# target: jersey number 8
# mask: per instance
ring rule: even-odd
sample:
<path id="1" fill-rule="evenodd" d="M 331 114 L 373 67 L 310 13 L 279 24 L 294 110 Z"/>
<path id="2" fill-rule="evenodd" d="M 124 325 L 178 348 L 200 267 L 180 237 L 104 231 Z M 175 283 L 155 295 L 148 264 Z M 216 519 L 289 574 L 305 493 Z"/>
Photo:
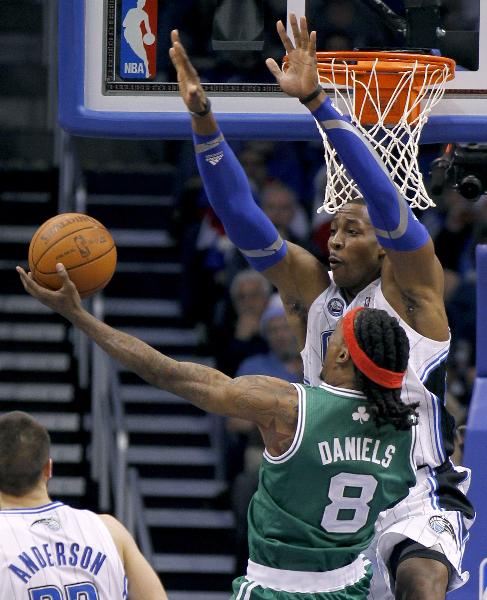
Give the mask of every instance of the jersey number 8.
<path id="1" fill-rule="evenodd" d="M 38 588 L 29 589 L 29 600 L 98 600 L 99 598 L 96 587 L 91 583 L 84 582 L 65 586 L 65 594 L 55 586 L 45 586 Z"/>
<path id="2" fill-rule="evenodd" d="M 378 482 L 372 475 L 362 474 L 341 473 L 331 477 L 328 496 L 331 501 L 326 507 L 323 514 L 321 525 L 325 530 L 331 533 L 355 533 L 365 525 L 366 525 L 370 509 L 369 504 L 373 498 Z M 355 497 L 345 496 L 345 488 L 360 488 L 360 495 Z M 353 511 L 353 516 L 347 519 L 342 512 L 343 518 L 338 519 L 340 511 Z"/>

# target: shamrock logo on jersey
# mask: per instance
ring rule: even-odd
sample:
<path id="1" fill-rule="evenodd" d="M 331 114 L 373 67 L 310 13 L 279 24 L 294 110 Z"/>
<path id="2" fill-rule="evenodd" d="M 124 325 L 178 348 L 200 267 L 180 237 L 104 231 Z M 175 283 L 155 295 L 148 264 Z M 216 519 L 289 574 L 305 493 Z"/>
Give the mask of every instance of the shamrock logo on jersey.
<path id="1" fill-rule="evenodd" d="M 366 412 L 366 408 L 363 406 L 361 406 L 357 408 L 357 412 L 354 412 L 352 415 L 353 420 L 355 421 L 359 420 L 361 424 L 369 420 L 370 415 Z"/>

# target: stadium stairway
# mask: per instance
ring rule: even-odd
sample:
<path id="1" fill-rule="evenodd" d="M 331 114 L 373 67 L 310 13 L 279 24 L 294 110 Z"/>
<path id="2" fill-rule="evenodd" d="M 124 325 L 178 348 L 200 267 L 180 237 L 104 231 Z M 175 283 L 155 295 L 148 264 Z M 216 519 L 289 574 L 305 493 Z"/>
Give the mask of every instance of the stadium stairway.
<path id="1" fill-rule="evenodd" d="M 228 598 L 234 566 L 232 543 L 233 515 L 219 501 L 226 487 L 218 476 L 219 453 L 214 442 L 214 434 L 219 422 L 181 398 L 149 386 L 133 374 L 120 369 L 120 386 L 130 443 L 128 461 L 138 470 L 146 520 L 154 550 L 154 564 L 172 600 L 221 600 Z M 106 173 L 85 173 L 87 192 L 87 212 L 105 224 L 113 234 L 118 250 L 117 271 L 104 293 L 105 322 L 138 337 L 172 357 L 212 365 L 212 358 L 205 355 L 196 332 L 185 324 L 178 299 L 182 269 L 177 246 L 166 230 L 174 209 L 174 197 L 161 195 L 160 190 L 172 190 L 174 170 L 169 166 L 151 174 L 119 173 L 114 177 Z"/>
<path id="2" fill-rule="evenodd" d="M 26 268 L 29 241 L 37 226 L 56 212 L 57 171 L 53 170 L 35 170 L 15 169 L 3 171 L 0 194 L 0 209 L 2 217 L 0 225 L 0 278 L 1 282 L 0 301 L 0 413 L 12 410 L 25 410 L 40 420 L 52 434 L 52 455 L 55 464 L 54 477 L 49 486 L 51 495 L 76 506 L 84 505 L 88 491 L 84 458 L 85 437 L 82 428 L 83 397 L 75 384 L 76 376 L 68 327 L 65 321 L 24 292 L 15 268 L 18 263 Z"/>
<path id="3" fill-rule="evenodd" d="M 89 409 L 89 399 L 78 387 L 70 331 L 65 321 L 45 308 L 24 292 L 14 269 L 16 264 L 27 266 L 27 246 L 36 227 L 57 212 L 57 172 L 51 168 L 54 146 L 55 99 L 49 80 L 49 6 L 55 6 L 41 0 L 1 0 L 0 5 L 0 132 L 3 140 L 0 149 L 0 283 L 0 413 L 14 409 L 26 410 L 40 419 L 52 433 L 55 475 L 50 485 L 51 495 L 75 506 L 97 507 L 85 459 L 88 437 L 83 429 L 84 417 Z M 155 551 L 155 567 L 161 575 L 172 600 L 222 600 L 229 597 L 233 560 L 231 542 L 232 516 L 219 505 L 224 486 L 217 476 L 219 457 L 212 440 L 213 420 L 181 399 L 153 389 L 122 370 L 122 390 L 131 442 L 129 460 L 139 471 L 146 513 Z M 160 162 L 159 149 L 119 140 L 102 154 L 89 155 L 91 140 L 79 146 L 85 163 L 91 159 L 95 167 L 87 178 L 89 196 L 88 213 L 99 217 L 114 233 L 119 252 L 119 263 L 116 275 L 106 291 L 106 321 L 134 333 L 177 358 L 212 362 L 199 352 L 197 335 L 185 326 L 178 304 L 178 285 L 181 273 L 176 248 L 164 228 L 164 220 L 171 213 L 172 200 L 157 195 L 156 189 L 172 189 L 174 172 L 158 169 L 158 177 L 96 173 L 96 164 L 122 161 L 134 166 Z"/>

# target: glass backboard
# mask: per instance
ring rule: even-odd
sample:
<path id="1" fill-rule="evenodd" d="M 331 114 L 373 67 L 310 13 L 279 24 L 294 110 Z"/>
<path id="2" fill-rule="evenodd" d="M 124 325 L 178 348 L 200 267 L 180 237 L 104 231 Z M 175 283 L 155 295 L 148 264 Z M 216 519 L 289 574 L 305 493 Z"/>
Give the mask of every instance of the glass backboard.
<path id="1" fill-rule="evenodd" d="M 184 106 L 178 95 L 175 74 L 168 57 L 170 30 L 177 28 L 199 73 L 226 135 L 239 138 L 312 139 L 317 135 L 313 120 L 298 102 L 283 95 L 265 66 L 265 58 L 270 56 L 280 61 L 284 52 L 274 26 L 278 18 L 287 23 L 289 13 L 306 14 L 311 28 L 317 30 L 318 50 L 341 50 L 359 48 L 435 48 L 437 52 L 455 59 L 458 65 L 455 79 L 447 84 L 447 92 L 426 127 L 421 140 L 427 142 L 462 142 L 487 141 L 487 38 L 487 5 L 481 0 L 424 0 L 437 7 L 414 13 L 407 0 L 235 0 L 180 0 L 173 2 L 162 0 L 60 0 L 60 121 L 64 128 L 77 134 L 124 137 L 157 138 L 182 138 L 190 136 L 190 123 Z"/>

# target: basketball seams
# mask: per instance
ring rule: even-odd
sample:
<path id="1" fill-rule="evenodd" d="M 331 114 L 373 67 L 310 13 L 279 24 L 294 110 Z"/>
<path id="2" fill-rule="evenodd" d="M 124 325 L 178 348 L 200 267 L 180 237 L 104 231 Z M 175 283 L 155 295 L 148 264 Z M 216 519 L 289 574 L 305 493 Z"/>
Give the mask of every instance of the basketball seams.
<path id="1" fill-rule="evenodd" d="M 57 216 L 52 217 L 46 221 L 43 225 L 38 228 L 30 242 L 29 249 L 29 266 L 32 264 L 36 267 L 32 258 L 31 262 L 31 254 L 33 254 L 33 249 L 38 238 L 41 234 L 48 226 L 49 224 L 57 219 L 59 215 L 55 215 Z M 68 214 L 73 214 L 72 212 Z"/>
<path id="2" fill-rule="evenodd" d="M 46 221 L 38 228 L 30 242 L 29 251 L 29 258 L 31 254 L 31 248 L 34 247 L 38 237 L 47 229 L 50 224 L 57 220 L 61 216 L 66 217 L 83 215 L 92 221 L 91 225 L 100 226 L 106 229 L 104 225 L 92 217 L 88 215 L 84 215 L 83 213 L 61 213 L 50 218 Z"/>
<path id="3" fill-rule="evenodd" d="M 32 259 L 33 266 L 37 270 L 37 265 L 40 261 L 51 248 L 56 245 L 63 240 L 64 240 L 71 235 L 75 234 L 81 231 L 88 229 L 102 229 L 113 239 L 109 231 L 101 223 L 97 224 L 93 223 L 88 226 L 72 231 L 61 237 L 53 244 L 47 248 L 45 250 L 40 256 L 35 264 Z M 34 244 L 34 240 L 32 240 L 29 250 L 30 255 L 30 248 L 33 248 Z M 41 273 L 43 271 L 37 271 Z M 115 245 L 114 242 L 112 247 Z M 47 272 L 43 274 L 48 274 Z"/>
<path id="4" fill-rule="evenodd" d="M 84 262 L 81 264 L 72 267 L 66 268 L 69 273 L 86 265 L 95 263 L 99 259 L 104 257 L 110 253 L 113 249 L 117 250 L 116 249 L 114 242 L 111 247 L 106 251 L 102 254 L 99 255 L 91 260 Z M 54 275 L 58 273 L 55 271 L 45 272 L 40 270 L 36 268 L 37 273 L 44 275 Z M 63 262 L 61 260 L 57 262 Z M 53 247 L 52 245 L 50 249 Z"/>

